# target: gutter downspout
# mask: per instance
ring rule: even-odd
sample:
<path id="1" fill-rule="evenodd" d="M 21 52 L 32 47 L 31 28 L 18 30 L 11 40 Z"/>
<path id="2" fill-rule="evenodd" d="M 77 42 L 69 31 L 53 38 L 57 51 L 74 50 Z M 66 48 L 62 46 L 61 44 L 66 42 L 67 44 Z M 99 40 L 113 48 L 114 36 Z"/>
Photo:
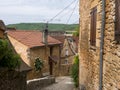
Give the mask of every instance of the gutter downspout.
<path id="1" fill-rule="evenodd" d="M 105 23 L 105 15 L 106 17 L 105 12 L 105 6 L 106 2 L 105 1 L 107 0 L 102 0 L 102 19 L 101 32 L 101 36 L 100 49 L 100 69 L 99 74 L 100 72 L 99 77 L 99 90 L 102 90 L 103 86 L 103 52 L 104 48 L 103 50 L 104 46 L 103 48 L 104 44 L 104 37 Z"/>

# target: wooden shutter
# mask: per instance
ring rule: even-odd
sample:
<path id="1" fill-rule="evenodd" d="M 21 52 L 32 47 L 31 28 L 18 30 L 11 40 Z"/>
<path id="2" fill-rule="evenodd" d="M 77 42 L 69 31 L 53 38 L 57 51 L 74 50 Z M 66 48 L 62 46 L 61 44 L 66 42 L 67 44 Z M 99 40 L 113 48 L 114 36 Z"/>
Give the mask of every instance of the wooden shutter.
<path id="1" fill-rule="evenodd" d="M 96 7 L 92 9 L 91 14 L 91 26 L 90 30 L 91 28 L 90 33 L 90 44 L 94 46 L 96 45 L 96 24 L 97 12 L 97 8 Z"/>
<path id="2" fill-rule="evenodd" d="M 115 40 L 120 41 L 120 0 L 116 0 L 116 4 L 115 13 L 116 18 L 115 29 Z"/>

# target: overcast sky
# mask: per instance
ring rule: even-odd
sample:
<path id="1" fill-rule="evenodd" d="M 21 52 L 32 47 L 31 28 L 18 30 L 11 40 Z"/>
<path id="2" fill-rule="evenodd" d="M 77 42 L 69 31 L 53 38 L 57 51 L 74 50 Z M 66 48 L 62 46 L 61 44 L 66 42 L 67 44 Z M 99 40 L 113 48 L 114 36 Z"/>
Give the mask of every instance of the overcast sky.
<path id="1" fill-rule="evenodd" d="M 57 14 L 72 2 L 75 1 L 73 4 L 57 17 L 52 21 L 49 23 L 66 23 L 70 16 L 72 12 L 73 12 L 73 14 L 70 19 L 69 23 L 75 23 L 79 21 L 79 11 L 78 13 L 79 9 L 78 4 L 75 3 L 77 2 L 79 0 L 0 0 L 0 19 L 2 19 L 5 23 L 6 24 L 21 23 L 30 22 L 30 23 L 34 22 L 38 23 L 36 22 L 46 22 L 56 15 Z M 73 10 L 75 6 L 75 10 L 74 13 L 73 11 Z"/>

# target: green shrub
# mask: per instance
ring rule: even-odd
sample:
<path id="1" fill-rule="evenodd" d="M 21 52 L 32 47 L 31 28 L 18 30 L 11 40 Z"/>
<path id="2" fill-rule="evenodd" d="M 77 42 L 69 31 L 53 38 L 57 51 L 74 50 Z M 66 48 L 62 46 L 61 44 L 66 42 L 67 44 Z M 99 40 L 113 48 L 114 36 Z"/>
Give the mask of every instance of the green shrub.
<path id="1" fill-rule="evenodd" d="M 41 71 L 41 70 L 43 67 L 43 60 L 39 59 L 41 58 L 36 58 L 35 61 L 35 63 L 34 63 L 36 71 Z"/>
<path id="2" fill-rule="evenodd" d="M 73 36 L 77 36 L 78 38 L 79 34 L 79 27 L 78 25 L 75 29 L 75 33 L 74 31 Z"/>
<path id="3" fill-rule="evenodd" d="M 71 76 L 73 79 L 73 80 L 75 87 L 78 87 L 79 83 L 79 59 L 78 55 L 74 57 L 74 61 L 73 65 L 71 69 Z"/>
<path id="4" fill-rule="evenodd" d="M 19 68 L 20 64 L 20 60 L 18 59 L 20 59 L 19 55 L 15 55 L 12 51 L 12 49 L 10 49 L 6 40 L 4 40 L 0 39 L 0 67 L 6 67 L 10 69 L 14 69 L 18 66 Z"/>

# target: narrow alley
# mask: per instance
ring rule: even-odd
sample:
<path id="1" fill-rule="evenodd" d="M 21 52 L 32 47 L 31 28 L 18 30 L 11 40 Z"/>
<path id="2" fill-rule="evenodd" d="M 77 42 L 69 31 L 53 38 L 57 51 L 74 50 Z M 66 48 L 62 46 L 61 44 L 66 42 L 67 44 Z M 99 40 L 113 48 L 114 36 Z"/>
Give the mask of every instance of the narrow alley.
<path id="1" fill-rule="evenodd" d="M 74 83 L 73 83 L 71 78 L 68 76 L 63 76 L 65 77 L 60 77 L 56 78 L 56 83 L 53 84 L 49 86 L 42 89 L 43 90 L 75 90 L 74 85 Z M 39 90 L 38 88 L 37 90 Z"/>

